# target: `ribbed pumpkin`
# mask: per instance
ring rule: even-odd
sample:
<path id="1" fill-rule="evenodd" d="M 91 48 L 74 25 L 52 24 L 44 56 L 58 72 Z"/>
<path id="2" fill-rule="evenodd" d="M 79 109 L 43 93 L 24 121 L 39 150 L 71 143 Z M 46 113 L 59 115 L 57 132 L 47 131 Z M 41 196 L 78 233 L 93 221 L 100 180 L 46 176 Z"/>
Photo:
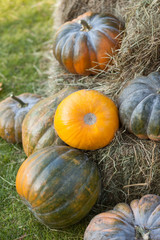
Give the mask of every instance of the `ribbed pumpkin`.
<path id="1" fill-rule="evenodd" d="M 160 197 L 156 195 L 149 194 L 144 196 L 139 200 L 133 200 L 130 205 L 124 203 L 120 203 L 115 206 L 113 210 L 101 213 L 96 216 L 92 219 L 85 232 L 84 236 L 84 240 L 143 240 L 160 240 Z"/>
<path id="2" fill-rule="evenodd" d="M 100 193 L 100 185 L 101 185 L 99 173 L 97 167 L 93 162 L 88 160 L 87 156 L 81 151 L 65 146 L 51 146 L 40 150 L 31 155 L 21 166 L 17 174 L 16 181 L 16 188 L 18 193 L 24 202 L 33 213 L 38 220 L 51 228 L 62 228 L 76 223 L 86 216 L 95 203 Z"/>
<path id="3" fill-rule="evenodd" d="M 35 94 L 27 93 L 23 93 L 23 94 L 16 96 L 12 95 L 12 96 L 7 98 L 1 102 L 0 103 L 0 136 L 8 142 L 13 143 L 18 143 L 22 141 L 22 123 L 25 116 L 32 107 L 39 101 L 40 101 L 41 97 Z"/>
<path id="4" fill-rule="evenodd" d="M 125 128 L 135 135 L 140 138 L 146 139 L 148 138 L 154 140 L 160 140 L 160 72 L 151 72 L 148 76 L 144 76 L 138 77 L 131 81 L 129 85 L 123 90 L 119 97 L 118 103 L 119 107 L 120 119 Z"/>
<path id="5" fill-rule="evenodd" d="M 119 126 L 118 110 L 116 106 L 112 100 L 103 94 L 97 91 L 93 90 L 89 90 L 83 89 L 71 94 L 62 101 L 59 105 L 57 109 L 55 114 L 54 123 L 55 129 L 60 138 L 66 143 L 71 146 L 79 149 L 90 150 L 94 150 L 105 146 L 110 143 L 114 136 Z"/>
<path id="6" fill-rule="evenodd" d="M 54 117 L 56 109 L 59 103 L 66 97 L 70 94 L 79 89 L 75 87 L 68 87 L 63 89 L 57 93 L 40 101 L 40 102 L 36 104 L 26 116 L 23 122 L 22 129 L 22 138 L 23 148 L 27 156 L 40 149 L 54 144 L 63 144 L 63 142 L 59 138 L 55 132 L 53 121 L 54 121 Z"/>
<path id="7" fill-rule="evenodd" d="M 96 14 L 98 13 L 87 12 L 77 18 L 62 25 L 57 31 L 55 35 L 54 42 L 53 51 L 56 58 L 62 66 L 63 65 L 70 73 L 85 75 L 96 74 L 98 71 L 106 69 L 106 64 L 110 63 L 116 49 L 120 48 L 120 34 L 124 27 L 122 23 L 114 16 L 110 14 Z"/>

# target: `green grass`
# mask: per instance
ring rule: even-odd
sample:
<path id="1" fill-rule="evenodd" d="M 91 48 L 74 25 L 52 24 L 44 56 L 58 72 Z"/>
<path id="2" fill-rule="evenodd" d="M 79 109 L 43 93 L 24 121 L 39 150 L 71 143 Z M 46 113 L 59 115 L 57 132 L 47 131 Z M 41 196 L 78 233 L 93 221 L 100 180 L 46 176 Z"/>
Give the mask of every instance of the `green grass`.
<path id="1" fill-rule="evenodd" d="M 43 0 L 39 1 L 33 0 L 0 0 L 0 80 L 3 84 L 3 90 L 0 94 L 0 101 L 7 97 L 13 92 L 17 95 L 26 92 L 37 92 L 41 86 L 41 82 L 44 81 L 46 76 L 43 73 L 47 66 L 46 62 L 43 58 L 43 54 L 47 49 L 47 41 L 50 41 L 52 30 L 52 21 L 51 17 L 53 8 L 54 0 Z M 21 239 L 30 240 L 35 239 L 50 240 L 83 239 L 83 233 L 87 223 L 86 220 L 67 229 L 60 231 L 53 231 L 42 225 L 35 219 L 25 205 L 21 201 L 17 193 L 16 194 L 15 181 L 17 172 L 20 166 L 26 157 L 22 149 L 22 145 L 16 145 L 10 144 L 1 139 L 0 140 L 0 240 L 10 240 Z"/>
<path id="2" fill-rule="evenodd" d="M 27 91 L 31 92 L 35 91 L 39 84 L 41 80 L 42 76 L 39 72 L 40 64 L 40 60 L 42 56 L 46 41 L 50 40 L 49 38 L 51 31 L 52 20 L 51 17 L 51 1 L 41 1 L 39 5 L 37 1 L 30 1 L 32 0 L 22 1 L 23 0 L 5 1 L 1 0 L 0 5 L 0 44 L 1 51 L 0 58 L 0 81 L 4 83 L 4 90 L 0 97 L 2 97 L 13 91 L 17 94 Z M 2 3 L 5 3 L 4 7 Z"/>

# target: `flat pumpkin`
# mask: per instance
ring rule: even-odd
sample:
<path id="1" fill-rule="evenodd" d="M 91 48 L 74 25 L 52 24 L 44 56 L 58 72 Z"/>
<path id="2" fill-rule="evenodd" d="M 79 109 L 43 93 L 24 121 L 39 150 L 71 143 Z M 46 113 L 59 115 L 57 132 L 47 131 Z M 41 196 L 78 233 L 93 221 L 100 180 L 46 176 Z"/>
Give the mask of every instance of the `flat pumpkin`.
<path id="1" fill-rule="evenodd" d="M 71 94 L 67 97 L 59 104 L 55 114 L 54 122 L 54 126 L 57 133 L 62 140 L 69 145 L 76 148 L 80 149 L 89 150 L 93 150 L 104 147 L 111 142 L 119 126 L 118 110 L 116 106 L 112 100 L 103 94 L 97 91 L 93 90 L 89 90 L 83 89 Z"/>
<path id="2" fill-rule="evenodd" d="M 29 156 L 23 163 L 18 171 L 16 179 L 16 188 L 18 193 L 23 201 L 29 208 L 29 209 L 40 222 L 51 228 L 63 228 L 79 222 L 82 218 L 86 216 L 96 202 L 99 196 L 101 187 L 101 182 L 99 172 L 95 164 L 88 159 L 87 155 L 80 151 L 66 146 L 51 146 L 40 150 Z"/>
<path id="3" fill-rule="evenodd" d="M 160 72 L 153 72 L 146 76 L 140 76 L 132 80 L 128 85 L 128 86 L 123 89 L 119 97 L 118 102 L 120 118 L 123 126 L 129 131 L 134 134 L 138 137 L 144 139 L 148 139 L 159 141 L 160 139 Z"/>
<path id="4" fill-rule="evenodd" d="M 95 216 L 91 221 L 86 229 L 84 236 L 84 240 L 113 240 L 111 239 L 118 240 L 160 240 L 160 196 L 149 194 L 144 196 L 139 200 L 137 199 L 132 201 L 129 205 L 125 203 L 120 203 L 115 206 L 113 210 L 101 213 Z"/>
<path id="5" fill-rule="evenodd" d="M 41 98 L 39 95 L 28 93 L 23 93 L 23 94 L 16 96 L 12 95 L 12 96 L 7 98 L 1 102 L 0 103 L 0 136 L 8 142 L 11 143 L 18 143 L 22 142 L 22 123 L 26 115 L 29 111 Z"/>
<path id="6" fill-rule="evenodd" d="M 56 109 L 59 103 L 66 97 L 73 92 L 78 90 L 78 88 L 74 87 L 66 87 L 60 91 L 55 94 L 43 99 L 32 108 L 28 113 L 25 118 L 23 122 L 22 129 L 22 140 L 24 152 L 25 152 L 27 156 L 28 156 L 34 152 L 42 148 L 52 145 L 60 144 L 60 145 L 64 144 L 58 136 L 55 131 L 53 122 Z"/>
<path id="7" fill-rule="evenodd" d="M 59 62 L 63 66 L 70 72 L 74 74 L 88 75 L 96 73 L 107 68 L 107 64 L 111 63 L 112 58 L 116 51 L 120 46 L 121 38 L 120 34 L 124 28 L 123 23 L 114 16 L 110 14 L 99 14 L 91 12 L 87 12 L 77 18 L 62 25 L 57 31 L 54 38 L 53 51 L 55 57 Z"/>

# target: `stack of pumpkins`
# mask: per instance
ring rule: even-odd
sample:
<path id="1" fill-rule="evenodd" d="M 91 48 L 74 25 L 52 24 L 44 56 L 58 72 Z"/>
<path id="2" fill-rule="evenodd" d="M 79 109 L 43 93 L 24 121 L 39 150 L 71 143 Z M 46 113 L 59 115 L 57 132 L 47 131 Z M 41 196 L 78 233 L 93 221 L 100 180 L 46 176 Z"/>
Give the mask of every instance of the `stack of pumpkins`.
<path id="1" fill-rule="evenodd" d="M 17 97 L 13 96 L 0 103 L 0 136 L 9 142 L 22 142 L 24 151 L 28 157 L 21 166 L 16 176 L 16 188 L 19 195 L 40 222 L 51 228 L 62 228 L 76 223 L 86 216 L 98 199 L 101 189 L 101 181 L 99 172 L 94 162 L 90 161 L 83 150 L 94 150 L 104 147 L 110 143 L 119 127 L 119 118 L 125 128 L 140 138 L 160 139 L 160 75 L 157 71 L 145 77 L 136 77 L 121 93 L 118 100 L 119 111 L 114 102 L 109 98 L 98 91 L 69 87 L 64 89 L 52 96 L 43 99 L 39 96 L 32 94 L 23 94 Z M 94 74 L 105 69 L 112 61 L 112 57 L 120 46 L 123 24 L 113 15 L 96 14 L 87 12 L 76 19 L 61 26 L 55 35 L 54 44 L 54 54 L 56 58 L 69 72 L 85 75 Z M 147 195 L 138 200 L 132 201 L 130 206 L 123 203 L 118 205 L 111 211 L 100 214 L 93 219 L 87 228 L 84 236 L 84 240 L 121 239 L 149 239 L 160 240 L 160 197 L 155 195 Z"/>

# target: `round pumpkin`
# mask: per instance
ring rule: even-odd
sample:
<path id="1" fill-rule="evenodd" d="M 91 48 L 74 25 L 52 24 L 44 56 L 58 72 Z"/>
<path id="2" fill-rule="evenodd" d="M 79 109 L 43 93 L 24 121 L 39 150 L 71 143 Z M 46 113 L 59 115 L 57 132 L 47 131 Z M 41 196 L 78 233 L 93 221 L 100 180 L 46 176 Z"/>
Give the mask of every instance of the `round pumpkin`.
<path id="1" fill-rule="evenodd" d="M 62 228 L 76 223 L 86 216 L 96 202 L 100 192 L 100 186 L 101 184 L 99 172 L 95 164 L 91 161 L 89 161 L 87 156 L 81 151 L 65 146 L 51 146 L 40 150 L 29 156 L 27 160 L 25 160 L 18 171 L 16 179 L 16 188 L 19 195 L 35 216 L 39 221 L 51 228 Z"/>
<path id="2" fill-rule="evenodd" d="M 79 149 L 90 150 L 94 150 L 105 146 L 110 143 L 114 136 L 119 126 L 118 110 L 116 106 L 112 100 L 103 94 L 97 91 L 93 90 L 88 90 L 84 89 L 78 91 L 71 94 L 62 101 L 59 105 L 57 109 L 55 114 L 54 123 L 55 129 L 60 138 L 66 143 L 71 146 Z"/>
<path id="3" fill-rule="evenodd" d="M 125 203 L 120 203 L 115 206 L 112 210 L 98 214 L 93 218 L 86 229 L 84 236 L 84 240 L 113 240 L 111 239 L 118 240 L 160 240 L 160 196 L 149 194 L 144 196 L 139 200 L 133 200 L 129 205 Z"/>
<path id="4" fill-rule="evenodd" d="M 119 97 L 118 103 L 119 107 L 120 120 L 125 128 L 138 137 L 143 139 L 160 140 L 160 72 L 151 72 L 148 76 L 144 76 L 138 77 L 131 81 L 129 85 L 125 88 L 123 90 Z"/>
<path id="5" fill-rule="evenodd" d="M 114 16 L 110 14 L 100 14 L 88 12 L 77 18 L 62 25 L 57 31 L 54 38 L 53 51 L 55 57 L 59 62 L 63 66 L 70 72 L 76 74 L 86 75 L 95 74 L 101 70 L 106 69 L 106 65 L 111 62 L 112 58 L 116 51 L 120 46 L 120 41 L 121 39 L 120 34 L 124 27 L 121 21 L 120 21 Z"/>
<path id="6" fill-rule="evenodd" d="M 40 101 L 41 97 L 35 94 L 27 93 L 23 93 L 22 95 L 16 96 L 12 95 L 12 96 L 7 98 L 1 102 L 0 103 L 0 136 L 8 142 L 11 143 L 18 143 L 22 141 L 22 123 L 25 116 L 32 107 L 39 101 Z"/>
<path id="7" fill-rule="evenodd" d="M 24 152 L 25 152 L 27 156 L 28 156 L 34 152 L 45 147 L 52 145 L 60 144 L 60 145 L 64 144 L 61 140 L 57 135 L 54 128 L 54 124 L 53 124 L 55 112 L 58 105 L 62 100 L 70 94 L 79 89 L 75 87 L 68 87 L 63 89 L 57 93 L 42 100 L 33 107 L 26 116 L 23 122 L 22 127 L 22 140 Z"/>

